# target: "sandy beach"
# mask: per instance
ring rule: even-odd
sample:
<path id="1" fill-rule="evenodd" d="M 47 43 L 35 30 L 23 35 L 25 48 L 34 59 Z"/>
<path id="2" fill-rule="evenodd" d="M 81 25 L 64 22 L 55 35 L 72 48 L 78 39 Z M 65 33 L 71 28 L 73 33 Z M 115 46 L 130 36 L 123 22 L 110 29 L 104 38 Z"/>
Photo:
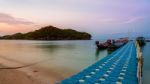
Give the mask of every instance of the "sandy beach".
<path id="1" fill-rule="evenodd" d="M 43 84 L 41 82 L 35 79 L 23 72 L 17 70 L 7 69 L 0 69 L 0 84 Z"/>
<path id="2" fill-rule="evenodd" d="M 24 64 L 19 63 L 4 59 L 1 58 L 0 61 L 0 84 L 56 84 L 54 83 L 58 82 L 66 77 L 70 76 L 73 73 L 65 70 L 62 70 L 67 73 L 69 74 L 65 75 L 67 74 L 62 74 L 62 71 L 58 71 L 63 69 L 53 70 L 54 69 L 49 70 L 49 69 L 43 67 L 39 67 L 39 65 L 38 64 L 30 66 L 22 65 Z"/>
<path id="3" fill-rule="evenodd" d="M 60 78 L 58 74 L 56 76 L 56 73 L 52 71 L 50 71 L 48 72 L 41 69 L 42 70 L 32 69 L 31 67 L 29 68 L 30 67 L 24 68 L 19 68 L 17 69 L 9 68 L 5 66 L 1 66 L 0 71 L 0 84 L 53 84 Z"/>

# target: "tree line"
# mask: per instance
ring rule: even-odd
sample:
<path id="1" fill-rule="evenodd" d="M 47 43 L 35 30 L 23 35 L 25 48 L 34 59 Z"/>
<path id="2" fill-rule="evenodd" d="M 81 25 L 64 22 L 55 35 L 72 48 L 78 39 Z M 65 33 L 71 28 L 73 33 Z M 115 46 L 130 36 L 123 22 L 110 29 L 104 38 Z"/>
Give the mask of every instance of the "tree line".
<path id="1" fill-rule="evenodd" d="M 9 35 L 1 36 L 0 39 L 8 39 L 23 40 L 89 40 L 91 39 L 91 35 L 90 34 L 85 32 L 81 32 L 71 29 L 62 29 L 52 26 L 45 26 L 47 27 L 42 27 L 41 29 L 26 33 L 18 33 L 11 35 Z"/>

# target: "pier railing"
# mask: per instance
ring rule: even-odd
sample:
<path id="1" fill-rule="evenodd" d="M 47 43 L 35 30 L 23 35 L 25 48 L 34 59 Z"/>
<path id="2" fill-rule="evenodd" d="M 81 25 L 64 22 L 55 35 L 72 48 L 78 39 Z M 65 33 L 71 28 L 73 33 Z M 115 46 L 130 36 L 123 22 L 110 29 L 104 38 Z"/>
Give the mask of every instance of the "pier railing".
<path id="1" fill-rule="evenodd" d="M 138 84 L 142 84 L 142 74 L 143 60 L 141 48 L 138 42 L 136 41 L 137 55 L 138 64 L 137 69 L 139 70 L 137 70 Z"/>

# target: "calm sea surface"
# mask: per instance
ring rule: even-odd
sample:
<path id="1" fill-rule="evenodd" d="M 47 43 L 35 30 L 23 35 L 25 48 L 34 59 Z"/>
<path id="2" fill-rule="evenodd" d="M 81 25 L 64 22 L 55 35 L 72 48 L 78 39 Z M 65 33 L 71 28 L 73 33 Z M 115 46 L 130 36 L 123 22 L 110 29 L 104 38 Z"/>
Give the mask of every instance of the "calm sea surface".
<path id="1" fill-rule="evenodd" d="M 0 43 L 0 59 L 2 59 L 10 61 L 13 63 L 18 63 L 26 65 L 29 64 L 37 63 L 36 67 L 37 66 L 45 68 L 48 70 L 55 70 L 59 72 L 59 75 L 67 76 L 69 76 L 64 74 L 70 73 L 73 74 L 80 71 L 81 70 L 92 64 L 98 60 L 103 58 L 104 57 L 108 54 L 106 50 L 100 51 L 98 51 L 96 50 L 95 41 L 91 40 L 92 41 L 27 41 L 23 40 L 19 41 L 13 40 L 1 40 Z"/>
<path id="2" fill-rule="evenodd" d="M 143 73 L 143 84 L 150 84 L 150 42 L 148 43 L 147 43 L 145 47 L 143 49 L 144 62 Z"/>
<path id="3" fill-rule="evenodd" d="M 10 61 L 13 63 L 17 63 L 25 65 L 36 64 L 36 66 L 41 67 L 48 70 L 55 70 L 55 72 L 64 78 L 76 73 L 99 60 L 106 56 L 108 54 L 107 50 L 99 51 L 97 50 L 95 45 L 95 41 L 92 40 L 88 41 L 35 41 L 15 40 L 1 40 L 0 43 L 0 59 Z M 143 84 L 149 84 L 150 82 L 149 77 L 150 79 L 150 43 L 147 43 L 145 47 L 143 49 L 144 62 L 143 73 Z M 14 65 L 15 68 L 18 65 Z M 1 63 L 4 64 L 6 63 Z"/>

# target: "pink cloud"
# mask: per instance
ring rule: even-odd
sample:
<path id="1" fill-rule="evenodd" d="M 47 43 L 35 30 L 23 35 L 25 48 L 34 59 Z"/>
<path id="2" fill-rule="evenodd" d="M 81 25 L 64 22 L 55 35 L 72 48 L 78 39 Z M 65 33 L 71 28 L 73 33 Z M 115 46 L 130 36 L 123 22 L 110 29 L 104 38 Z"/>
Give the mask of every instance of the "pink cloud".
<path id="1" fill-rule="evenodd" d="M 126 24 L 135 22 L 140 20 L 141 19 L 145 18 L 143 17 L 135 17 L 128 19 L 122 22 L 122 24 Z"/>
<path id="2" fill-rule="evenodd" d="M 26 20 L 22 18 L 18 18 L 8 14 L 2 13 L 0 13 L 0 23 L 14 24 L 19 24 L 28 25 L 35 24 L 33 22 L 29 21 Z"/>

